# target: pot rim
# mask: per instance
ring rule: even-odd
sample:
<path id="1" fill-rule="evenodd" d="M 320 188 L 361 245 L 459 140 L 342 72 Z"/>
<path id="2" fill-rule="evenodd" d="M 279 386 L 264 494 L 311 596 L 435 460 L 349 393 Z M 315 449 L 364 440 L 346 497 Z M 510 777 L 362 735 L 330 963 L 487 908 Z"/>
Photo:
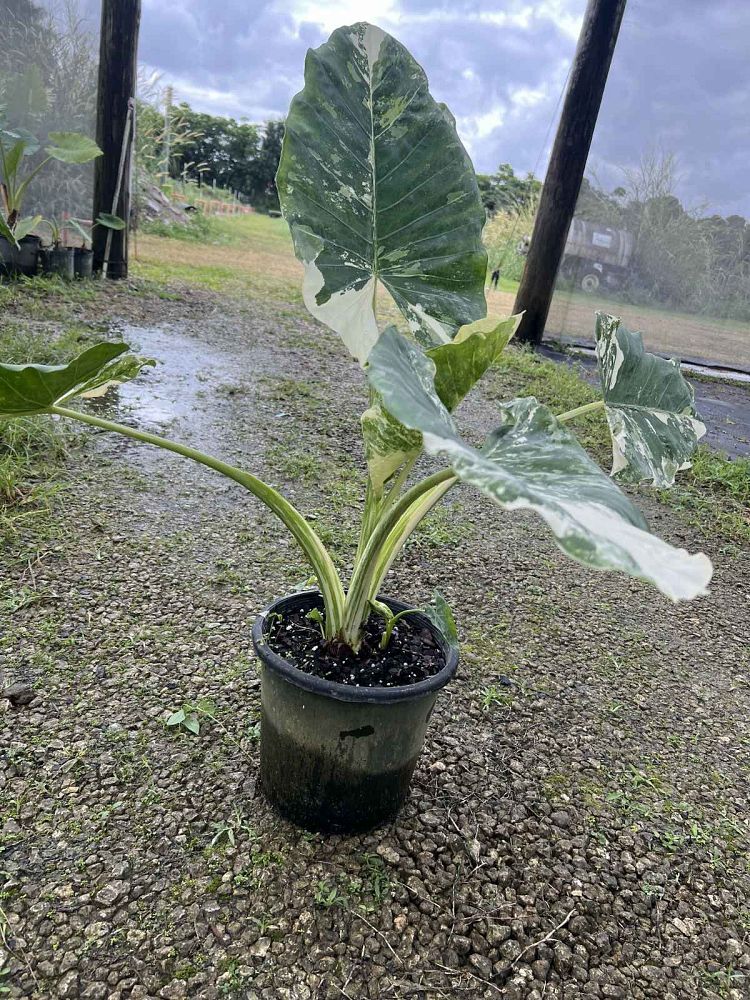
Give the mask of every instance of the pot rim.
<path id="1" fill-rule="evenodd" d="M 415 610 L 414 617 L 434 635 L 446 663 L 436 674 L 415 683 L 393 687 L 369 687 L 349 685 L 332 681 L 301 671 L 271 649 L 264 640 L 264 628 L 267 617 L 288 603 L 305 603 L 306 599 L 315 598 L 320 599 L 320 591 L 312 589 L 293 593 L 273 601 L 261 612 L 252 627 L 252 640 L 256 654 L 263 664 L 293 685 L 306 691 L 339 701 L 366 704 L 386 704 L 414 700 L 437 691 L 446 685 L 456 673 L 459 658 L 458 649 L 448 643 L 429 618 Z M 396 599 L 381 595 L 377 599 L 396 612 L 410 610 L 412 606 Z"/>

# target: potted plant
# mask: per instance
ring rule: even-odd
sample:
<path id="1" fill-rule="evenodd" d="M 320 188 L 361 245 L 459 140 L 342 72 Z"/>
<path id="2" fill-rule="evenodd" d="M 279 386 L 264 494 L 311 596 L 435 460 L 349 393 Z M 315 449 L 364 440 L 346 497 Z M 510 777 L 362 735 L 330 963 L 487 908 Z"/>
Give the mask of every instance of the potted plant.
<path id="1" fill-rule="evenodd" d="M 74 276 L 74 248 L 62 245 L 63 225 L 57 219 L 43 219 L 40 223 L 50 231 L 50 245 L 42 249 L 45 274 L 57 275 L 65 280 L 72 280 Z"/>
<path id="2" fill-rule="evenodd" d="M 688 600 L 705 593 L 713 570 L 707 556 L 678 550 L 656 537 L 615 479 L 669 486 L 687 464 L 703 429 L 694 411 L 692 390 L 675 363 L 644 352 L 640 335 L 627 332 L 614 317 L 600 315 L 595 326 L 603 399 L 558 415 L 533 398 L 513 399 L 499 406 L 497 426 L 480 449 L 461 438 L 452 411 L 505 349 L 518 319 L 487 318 L 484 296 L 486 257 L 481 241 L 484 213 L 473 170 L 447 110 L 430 96 L 424 73 L 401 44 L 378 28 L 361 23 L 335 31 L 328 42 L 307 55 L 305 89 L 291 102 L 278 177 L 280 200 L 304 269 L 304 299 L 313 315 L 339 334 L 369 381 L 371 402 L 361 420 L 368 471 L 360 539 L 351 575 L 346 585 L 309 520 L 276 490 L 244 470 L 186 446 L 72 407 L 71 400 L 105 392 L 107 386 L 134 377 L 148 361 L 127 355 L 125 344 L 101 343 L 62 367 L 0 365 L 0 416 L 54 413 L 178 453 L 231 478 L 268 506 L 296 539 L 313 569 L 318 588 L 274 601 L 262 612 L 251 631 L 262 675 L 261 777 L 265 794 L 284 815 L 307 827 L 341 830 L 369 827 L 395 813 L 405 796 L 437 695 L 457 670 L 457 641 L 451 613 L 441 598 L 421 610 L 382 595 L 385 577 L 404 544 L 426 514 L 460 481 L 473 486 L 504 510 L 532 510 L 544 520 L 564 553 L 590 568 L 620 571 L 649 582 L 673 600 Z M 571 430 L 580 415 L 597 407 L 605 411 L 614 442 L 612 479 L 587 455 Z M 377 292 L 382 285 L 391 295 L 409 325 L 410 337 L 377 322 Z M 425 476 L 413 474 L 423 452 L 437 461 L 437 470 Z"/>
<path id="3" fill-rule="evenodd" d="M 26 160 L 39 150 L 40 144 L 32 134 L 22 129 L 13 129 L 0 125 L 0 168 L 2 176 L 0 183 L 0 267 L 7 273 L 35 274 L 38 266 L 40 239 L 31 232 L 41 223 L 41 216 L 25 217 L 21 214 L 30 183 L 50 162 L 85 163 L 101 155 L 101 151 L 94 141 L 78 133 L 53 132 L 48 135 L 49 144 L 45 148 L 46 155 L 36 166 L 26 169 Z"/>
<path id="4" fill-rule="evenodd" d="M 93 271 L 93 252 L 91 248 L 94 228 L 98 225 L 114 230 L 121 230 L 125 228 L 125 222 L 120 217 L 107 213 L 100 213 L 93 225 L 89 225 L 86 221 L 72 218 L 68 220 L 68 224 L 79 234 L 83 241 L 82 246 L 74 248 L 75 264 L 75 276 L 81 278 L 91 278 Z"/>

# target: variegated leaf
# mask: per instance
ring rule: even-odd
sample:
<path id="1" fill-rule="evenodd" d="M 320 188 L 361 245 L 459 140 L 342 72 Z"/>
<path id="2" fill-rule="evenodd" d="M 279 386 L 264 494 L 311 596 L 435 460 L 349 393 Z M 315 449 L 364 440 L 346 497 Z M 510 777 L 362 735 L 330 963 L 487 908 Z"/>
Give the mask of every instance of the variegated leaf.
<path id="1" fill-rule="evenodd" d="M 154 361 L 133 356 L 121 357 L 129 348 L 125 343 L 100 343 L 89 348 L 67 364 L 54 366 L 33 364 L 20 365 L 0 364 L 0 416 L 7 417 L 44 413 L 49 407 L 82 395 L 101 395 L 110 384 L 127 381 L 135 377 L 144 366 L 155 365 Z"/>
<path id="2" fill-rule="evenodd" d="M 426 352 L 435 364 L 435 388 L 440 399 L 448 410 L 453 410 L 461 401 L 473 386 L 498 359 L 516 330 L 520 317 L 516 316 L 504 320 L 488 317 L 462 327 L 452 342 Z M 381 494 L 384 485 L 404 462 L 416 456 L 421 449 L 421 434 L 403 427 L 377 400 L 362 416 L 362 427 L 370 479 L 377 496 Z"/>
<path id="3" fill-rule="evenodd" d="M 378 281 L 387 288 L 417 336 L 430 346 L 450 341 L 459 327 L 485 315 L 484 281 L 487 261 L 481 237 L 485 216 L 471 162 L 458 137 L 451 115 L 431 97 L 424 71 L 400 43 L 380 29 L 364 22 L 337 29 L 326 43 L 307 54 L 304 89 L 291 101 L 277 181 L 283 213 L 289 224 L 297 256 L 305 265 L 303 297 L 312 314 L 339 334 L 354 357 L 363 365 L 379 334 L 373 305 Z"/>
<path id="4" fill-rule="evenodd" d="M 698 440 L 706 433 L 705 425 L 696 417 L 693 388 L 681 374 L 678 361 L 661 358 L 644 350 L 641 333 L 627 331 L 614 316 L 597 312 L 596 327 L 597 356 L 607 418 L 612 438 L 613 458 L 612 475 L 625 481 L 637 482 L 651 480 L 655 486 L 667 487 L 673 484 L 677 470 L 688 468 Z"/>
<path id="5" fill-rule="evenodd" d="M 500 423 L 480 452 L 460 439 L 452 418 L 434 391 L 434 363 L 392 328 L 387 329 L 372 352 L 367 370 L 372 386 L 380 393 L 385 407 L 405 426 L 422 432 L 425 450 L 446 462 L 460 479 L 473 485 L 506 510 L 529 509 L 540 515 L 554 533 L 558 546 L 572 558 L 595 569 L 613 569 L 650 582 L 673 600 L 690 599 L 705 592 L 712 573 L 711 563 L 703 553 L 694 555 L 673 547 L 651 534 L 642 515 L 611 479 L 605 475 L 549 409 L 534 398 L 518 399 L 500 407 Z"/>

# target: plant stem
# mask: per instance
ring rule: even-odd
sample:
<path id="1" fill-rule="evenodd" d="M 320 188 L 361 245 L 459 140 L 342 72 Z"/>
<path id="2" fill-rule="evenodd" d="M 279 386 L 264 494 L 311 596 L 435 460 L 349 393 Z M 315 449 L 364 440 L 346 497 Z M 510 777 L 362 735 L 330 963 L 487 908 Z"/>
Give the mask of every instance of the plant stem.
<path id="1" fill-rule="evenodd" d="M 557 416 L 557 420 L 561 422 L 569 421 L 587 413 L 601 409 L 606 405 L 603 399 L 580 406 Z"/>
<path id="2" fill-rule="evenodd" d="M 395 506 L 384 512 L 371 534 L 355 565 L 345 603 L 341 639 L 356 652 L 361 640 L 361 626 L 368 609 L 372 583 L 378 566 L 381 547 L 401 518 L 423 495 L 442 483 L 455 478 L 452 470 L 446 469 L 422 480 L 405 493 Z"/>
<path id="3" fill-rule="evenodd" d="M 377 596 L 383 581 L 395 559 L 417 527 L 426 516 L 458 481 L 456 477 L 441 483 L 425 493 L 405 512 L 390 533 L 378 552 L 376 569 L 372 578 L 370 597 L 370 603 Z"/>
<path id="4" fill-rule="evenodd" d="M 406 609 L 396 614 L 391 616 L 387 621 L 386 627 L 380 642 L 379 647 L 382 651 L 388 647 L 394 628 L 400 619 L 409 614 L 415 613 L 418 609 Z"/>
<path id="5" fill-rule="evenodd" d="M 144 443 L 151 444 L 193 460 L 223 474 L 243 486 L 260 500 L 277 515 L 297 540 L 314 569 L 326 608 L 326 637 L 333 637 L 342 626 L 345 596 L 339 575 L 326 548 L 311 526 L 299 511 L 277 491 L 249 473 L 189 447 L 147 432 L 133 428 L 80 411 L 61 406 L 51 405 L 46 412 L 81 421 L 104 430 L 116 432 Z"/>
<path id="6" fill-rule="evenodd" d="M 404 463 L 398 473 L 393 480 L 385 499 L 385 507 L 391 506 L 399 494 L 401 488 L 408 479 L 419 456 L 418 454 Z"/>

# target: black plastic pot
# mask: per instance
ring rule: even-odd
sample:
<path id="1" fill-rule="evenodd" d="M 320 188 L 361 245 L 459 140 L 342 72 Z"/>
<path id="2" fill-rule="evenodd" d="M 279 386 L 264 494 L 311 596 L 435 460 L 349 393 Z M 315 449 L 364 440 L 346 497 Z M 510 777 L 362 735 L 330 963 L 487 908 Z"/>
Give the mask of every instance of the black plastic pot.
<path id="1" fill-rule="evenodd" d="M 93 251 L 82 247 L 74 248 L 74 269 L 75 277 L 84 279 L 91 278 L 93 273 Z"/>
<path id="2" fill-rule="evenodd" d="M 0 274 L 9 275 L 21 274 L 31 276 L 37 273 L 39 260 L 40 246 L 40 238 L 35 236 L 26 236 L 19 241 L 19 249 L 4 237 L 0 237 Z"/>
<path id="3" fill-rule="evenodd" d="M 265 638 L 267 616 L 301 608 L 323 607 L 318 591 L 307 591 L 278 600 L 265 609 L 252 628 L 253 643 L 261 665 L 261 780 L 264 794 L 283 816 L 308 829 L 336 832 L 350 832 L 369 829 L 393 816 L 407 798 L 410 783 L 439 690 L 454 676 L 458 662 L 458 650 L 449 646 L 426 616 L 414 614 L 414 619 L 433 634 L 445 658 L 445 665 L 437 674 L 415 684 L 390 688 L 351 686 L 325 680 L 299 670 L 269 648 Z M 380 597 L 395 613 L 410 607 L 391 598 Z"/>
<path id="4" fill-rule="evenodd" d="M 74 249 L 65 247 L 56 247 L 46 250 L 44 258 L 44 269 L 46 274 L 56 274 L 66 280 L 73 280 L 75 273 L 75 264 Z"/>

